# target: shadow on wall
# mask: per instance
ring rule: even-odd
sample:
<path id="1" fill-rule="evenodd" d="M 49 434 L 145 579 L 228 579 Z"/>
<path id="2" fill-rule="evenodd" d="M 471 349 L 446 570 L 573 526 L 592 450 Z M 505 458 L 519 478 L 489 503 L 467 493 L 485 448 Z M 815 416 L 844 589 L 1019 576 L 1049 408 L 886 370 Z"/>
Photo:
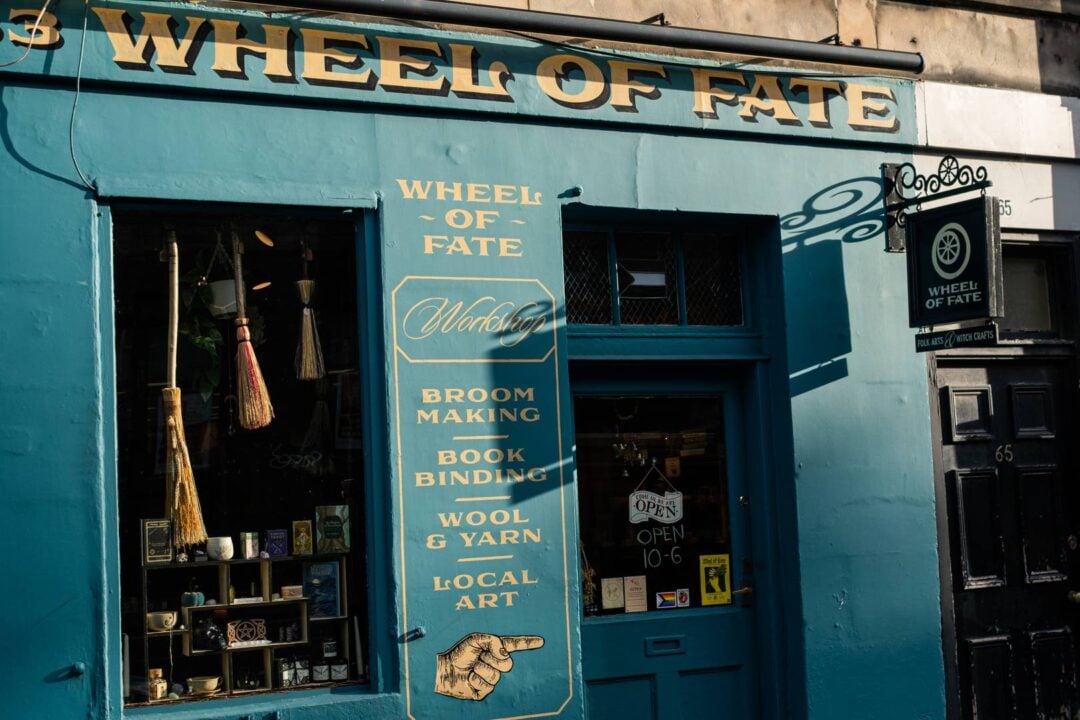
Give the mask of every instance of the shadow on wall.
<path id="1" fill-rule="evenodd" d="M 1056 230 L 1076 233 L 1080 232 L 1080 218 L 1074 202 L 1080 195 L 1080 175 L 1076 170 L 1076 166 L 1066 161 L 1051 163 L 1051 191 L 1053 207 L 1053 228 Z M 1071 121 L 1073 159 L 1080 158 L 1080 99 L 1076 98 L 1062 99 L 1062 103 Z"/>
<path id="2" fill-rule="evenodd" d="M 16 137 L 12 135 L 11 107 L 14 103 L 13 94 L 18 91 L 10 86 L 6 87 L 0 86 L 0 142 L 7 151 L 11 158 L 30 171 L 50 179 L 70 186 L 80 190 L 86 191 L 83 185 L 69 178 L 55 174 L 38 165 L 20 150 L 19 143 L 31 148 L 40 145 L 39 140 L 28 137 Z M 32 126 L 23 124 L 22 128 L 32 128 Z M 87 191 L 87 197 L 91 196 Z M 16 123 L 16 127 L 21 127 Z"/>
<path id="3" fill-rule="evenodd" d="M 573 458 L 564 454 L 567 439 L 564 435 L 560 446 L 560 432 L 565 432 L 569 426 L 567 421 L 573 414 L 573 403 L 555 403 L 555 397 L 559 391 L 557 370 L 558 358 L 554 351 L 541 364 L 493 363 L 489 365 L 491 387 L 520 388 L 532 388 L 536 391 L 533 397 L 519 404 L 519 409 L 531 407 L 538 409 L 538 417 L 544 418 L 545 422 L 496 422 L 497 446 L 509 454 L 527 444 L 532 449 L 543 449 L 543 455 L 530 455 L 530 450 L 525 450 L 523 467 L 530 473 L 540 472 L 547 479 L 542 482 L 519 482 L 508 485 L 515 505 L 549 492 L 558 492 L 562 486 L 569 487 L 574 481 L 574 469 Z M 565 304 L 540 301 L 537 305 L 536 312 L 553 319 L 553 328 L 566 327 Z M 558 432 L 554 430 L 556 424 L 562 429 Z M 500 333 L 500 341 L 507 335 Z"/>
<path id="4" fill-rule="evenodd" d="M 883 187 L 881 177 L 854 177 L 827 187 L 809 197 L 798 211 L 781 216 L 780 223 L 784 260 L 785 295 L 790 386 L 790 395 L 794 397 L 845 377 L 848 371 L 845 356 L 851 352 L 851 330 L 843 263 L 842 243 L 852 243 L 881 238 L 886 226 L 882 209 Z"/>

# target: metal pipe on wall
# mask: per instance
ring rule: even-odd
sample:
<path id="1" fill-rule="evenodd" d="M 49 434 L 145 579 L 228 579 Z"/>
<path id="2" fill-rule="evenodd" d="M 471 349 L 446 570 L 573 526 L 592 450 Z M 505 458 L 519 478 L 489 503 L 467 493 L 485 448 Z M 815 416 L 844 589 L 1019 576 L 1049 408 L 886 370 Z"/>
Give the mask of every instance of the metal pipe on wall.
<path id="1" fill-rule="evenodd" d="M 300 9 L 371 15 L 509 30 L 719 52 L 755 57 L 764 57 L 919 73 L 925 68 L 921 53 L 835 45 L 805 41 L 587 17 L 548 12 L 493 7 L 441 0 L 278 0 L 274 5 Z"/>

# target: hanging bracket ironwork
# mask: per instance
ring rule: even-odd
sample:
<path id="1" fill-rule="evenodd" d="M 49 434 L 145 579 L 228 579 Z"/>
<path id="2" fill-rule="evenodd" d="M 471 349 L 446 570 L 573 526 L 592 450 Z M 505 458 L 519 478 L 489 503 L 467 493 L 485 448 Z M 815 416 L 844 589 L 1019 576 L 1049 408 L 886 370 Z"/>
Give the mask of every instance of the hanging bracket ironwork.
<path id="1" fill-rule="evenodd" d="M 955 156 L 947 155 L 940 160 L 936 173 L 924 175 L 918 173 L 914 165 L 909 162 L 900 164 L 886 163 L 882 165 L 882 175 L 884 187 L 883 201 L 886 218 L 886 252 L 904 252 L 906 248 L 905 236 L 906 210 L 913 207 L 918 208 L 924 203 L 975 191 L 984 191 L 992 185 L 985 166 L 963 165 Z"/>

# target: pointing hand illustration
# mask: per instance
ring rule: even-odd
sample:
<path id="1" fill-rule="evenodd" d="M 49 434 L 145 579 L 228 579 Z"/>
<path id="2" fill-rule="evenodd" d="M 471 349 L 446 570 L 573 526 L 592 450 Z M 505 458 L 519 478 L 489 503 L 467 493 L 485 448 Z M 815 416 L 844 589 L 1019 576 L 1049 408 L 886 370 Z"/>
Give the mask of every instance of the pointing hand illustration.
<path id="1" fill-rule="evenodd" d="M 487 633 L 471 633 L 461 639 L 449 649 L 437 655 L 437 669 L 435 689 L 437 693 L 461 699 L 479 701 L 484 699 L 491 693 L 503 674 L 513 667 L 511 653 L 539 648 L 544 645 L 544 638 L 537 636 L 500 636 Z"/>

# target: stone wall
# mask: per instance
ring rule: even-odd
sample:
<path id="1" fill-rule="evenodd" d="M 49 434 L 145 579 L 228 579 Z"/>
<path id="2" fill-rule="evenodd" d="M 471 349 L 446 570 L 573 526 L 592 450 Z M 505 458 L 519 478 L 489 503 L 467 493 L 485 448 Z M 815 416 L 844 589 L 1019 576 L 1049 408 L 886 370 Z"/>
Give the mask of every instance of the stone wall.
<path id="1" fill-rule="evenodd" d="M 842 44 L 921 52 L 927 62 L 922 79 L 1080 96 L 1080 3 L 1075 0 L 995 0 L 979 3 L 894 2 L 885 0 L 724 0 L 468 0 L 472 3 L 585 16 L 641 21 L 661 13 L 674 26 L 815 41 L 838 35 Z"/>

